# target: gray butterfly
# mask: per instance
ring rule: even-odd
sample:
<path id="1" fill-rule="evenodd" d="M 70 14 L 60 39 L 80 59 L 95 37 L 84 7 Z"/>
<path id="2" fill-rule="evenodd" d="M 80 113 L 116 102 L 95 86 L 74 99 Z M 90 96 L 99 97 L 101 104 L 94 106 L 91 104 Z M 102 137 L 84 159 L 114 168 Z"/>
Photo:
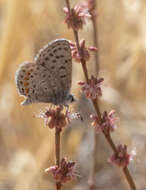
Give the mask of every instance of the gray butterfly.
<path id="1" fill-rule="evenodd" d="M 27 105 L 33 103 L 52 103 L 56 105 L 65 105 L 69 102 L 74 102 L 74 97 L 70 93 L 72 74 L 72 62 L 71 51 L 70 46 L 68 41 L 64 39 L 60 39 L 53 41 L 48 44 L 41 49 L 35 58 L 34 62 L 26 62 L 22 63 L 16 72 L 15 78 L 17 87 L 20 94 L 26 97 L 22 105 Z"/>

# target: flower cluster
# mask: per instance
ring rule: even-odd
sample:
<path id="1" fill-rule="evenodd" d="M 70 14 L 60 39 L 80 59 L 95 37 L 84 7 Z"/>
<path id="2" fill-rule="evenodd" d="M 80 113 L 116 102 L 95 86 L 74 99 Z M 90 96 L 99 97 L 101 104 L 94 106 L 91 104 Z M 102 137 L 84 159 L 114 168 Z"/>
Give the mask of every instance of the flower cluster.
<path id="1" fill-rule="evenodd" d="M 82 86 L 82 90 L 88 98 L 93 99 L 93 100 L 97 98 L 102 95 L 101 87 L 101 83 L 102 83 L 104 79 L 102 78 L 97 78 L 92 75 L 91 77 L 92 78 L 88 80 L 88 83 L 81 81 L 77 83 Z"/>
<path id="2" fill-rule="evenodd" d="M 120 145 L 122 144 L 118 145 L 117 150 L 112 156 L 111 155 L 110 161 L 120 167 L 125 168 L 129 163 L 132 159 L 132 157 L 129 153 L 128 155 L 127 148 L 127 146 L 125 145 Z"/>
<path id="3" fill-rule="evenodd" d="M 84 59 L 84 61 L 88 61 L 90 57 L 90 55 L 89 51 L 93 51 L 92 52 L 97 50 L 97 48 L 92 46 L 87 48 L 85 45 L 85 40 L 81 40 L 79 46 L 80 44 L 80 52 L 79 52 L 75 43 L 71 42 L 70 43 L 71 50 L 72 56 L 72 58 L 76 60 L 77 62 L 81 62 L 82 59 Z"/>
<path id="4" fill-rule="evenodd" d="M 60 166 L 54 165 L 56 166 L 52 166 L 46 169 L 45 171 L 47 172 L 51 172 L 53 176 L 53 177 L 56 181 L 61 183 L 61 184 L 71 180 L 75 177 L 75 171 L 74 173 L 75 166 L 75 162 L 71 161 L 67 161 L 67 158 L 63 158 L 60 163 Z"/>
<path id="5" fill-rule="evenodd" d="M 101 122 L 99 119 L 97 115 L 91 115 L 90 117 L 93 121 L 91 125 L 95 128 L 96 132 L 104 131 L 102 132 L 105 132 L 103 133 L 107 135 L 111 132 L 113 132 L 116 127 L 115 122 L 117 119 L 116 115 L 115 117 L 115 112 L 113 109 L 112 112 L 111 110 L 108 114 L 107 111 L 104 111 L 104 112 L 101 118 Z"/>
<path id="6" fill-rule="evenodd" d="M 77 5 L 73 8 L 70 9 L 70 10 L 66 7 L 65 6 L 64 11 L 66 15 L 65 19 L 65 23 L 68 25 L 68 28 L 72 28 L 73 30 L 78 31 L 78 30 L 83 28 L 83 26 L 85 23 L 86 16 L 87 17 L 91 17 L 91 15 L 83 8 L 85 7 L 81 7 L 83 6 L 79 4 Z"/>
<path id="7" fill-rule="evenodd" d="M 69 120 L 68 114 L 64 112 L 63 111 L 63 107 L 59 106 L 52 108 L 51 107 L 46 109 L 46 111 L 41 113 L 38 117 L 41 118 L 43 118 L 45 122 L 45 125 L 52 129 L 53 128 L 57 128 L 61 130 L 64 127 L 68 124 Z"/>

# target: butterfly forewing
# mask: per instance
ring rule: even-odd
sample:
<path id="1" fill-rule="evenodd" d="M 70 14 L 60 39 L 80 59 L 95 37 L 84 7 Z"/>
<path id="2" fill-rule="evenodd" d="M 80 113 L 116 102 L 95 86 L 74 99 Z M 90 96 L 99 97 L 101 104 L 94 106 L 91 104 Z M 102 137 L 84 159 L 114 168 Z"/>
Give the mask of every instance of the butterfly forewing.
<path id="1" fill-rule="evenodd" d="M 48 45 L 41 49 L 37 56 L 35 60 L 37 64 L 41 65 L 49 71 L 51 79 L 50 84 L 54 90 L 63 90 L 67 92 L 69 91 L 71 86 L 72 68 L 71 52 L 70 48 L 69 43 L 68 41 L 63 39 L 58 39 L 60 40 L 56 40 L 48 44 Z"/>

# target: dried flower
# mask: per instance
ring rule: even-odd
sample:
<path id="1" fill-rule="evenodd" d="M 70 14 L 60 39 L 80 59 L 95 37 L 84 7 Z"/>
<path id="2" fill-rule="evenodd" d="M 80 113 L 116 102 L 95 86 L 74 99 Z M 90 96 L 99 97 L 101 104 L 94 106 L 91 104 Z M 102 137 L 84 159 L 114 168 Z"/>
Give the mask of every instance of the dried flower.
<path id="1" fill-rule="evenodd" d="M 124 168 L 128 165 L 131 160 L 131 156 L 132 155 L 128 154 L 127 150 L 127 146 L 125 145 L 121 145 L 121 144 L 117 146 L 117 150 L 111 157 L 109 161 L 115 164 L 120 167 Z"/>
<path id="2" fill-rule="evenodd" d="M 74 173 L 75 166 L 75 162 L 71 161 L 67 161 L 67 158 L 63 158 L 60 163 L 60 166 L 54 165 L 56 166 L 52 166 L 46 169 L 45 171 L 47 172 L 51 172 L 53 176 L 56 181 L 62 183 L 66 183 L 68 181 L 72 180 L 75 176 L 75 171 Z"/>
<path id="3" fill-rule="evenodd" d="M 72 58 L 76 60 L 77 62 L 81 62 L 82 59 L 86 61 L 88 61 L 90 57 L 90 55 L 89 51 L 96 51 L 97 49 L 97 48 L 92 46 L 87 48 L 85 45 L 85 40 L 81 40 L 80 43 L 80 54 L 78 51 L 76 44 L 72 42 L 70 42 L 70 45 L 72 54 Z"/>
<path id="4" fill-rule="evenodd" d="M 65 6 L 64 11 L 66 13 L 65 22 L 68 26 L 68 28 L 71 28 L 76 31 L 83 28 L 83 26 L 85 23 L 85 19 L 86 17 L 90 17 L 91 15 L 82 7 L 83 6 L 79 4 L 77 5 L 73 8 L 70 9 L 72 10 L 68 10 L 67 6 L 66 8 Z"/>
<path id="5" fill-rule="evenodd" d="M 82 86 L 82 90 L 88 98 L 92 99 L 96 99 L 97 97 L 102 95 L 101 87 L 101 83 L 102 83 L 104 79 L 102 78 L 97 78 L 92 75 L 91 77 L 92 78 L 88 80 L 88 83 L 80 81 L 80 82 L 77 83 Z"/>
<path id="6" fill-rule="evenodd" d="M 108 133 L 113 132 L 116 127 L 115 122 L 117 119 L 116 115 L 115 117 L 115 112 L 114 110 L 110 111 L 108 114 L 107 111 L 104 111 L 103 113 L 101 126 L 102 130 L 105 134 L 110 134 Z"/>
<path id="7" fill-rule="evenodd" d="M 110 111 L 108 114 L 107 111 L 104 111 L 101 117 L 101 122 L 99 119 L 97 115 L 90 115 L 90 118 L 94 121 L 90 124 L 95 128 L 96 132 L 101 132 L 99 131 L 105 132 L 103 133 L 107 135 L 111 132 L 113 132 L 116 127 L 115 122 L 117 119 L 116 115 L 115 117 L 115 112 L 114 110 Z"/>
<path id="8" fill-rule="evenodd" d="M 63 112 L 63 107 L 59 106 L 53 108 L 52 107 L 48 108 L 47 107 L 45 112 L 41 112 L 40 115 L 38 115 L 39 118 L 43 118 L 46 126 L 47 126 L 52 129 L 53 128 L 59 128 L 60 130 L 67 125 L 69 121 L 69 118 L 66 110 L 66 112 Z"/>

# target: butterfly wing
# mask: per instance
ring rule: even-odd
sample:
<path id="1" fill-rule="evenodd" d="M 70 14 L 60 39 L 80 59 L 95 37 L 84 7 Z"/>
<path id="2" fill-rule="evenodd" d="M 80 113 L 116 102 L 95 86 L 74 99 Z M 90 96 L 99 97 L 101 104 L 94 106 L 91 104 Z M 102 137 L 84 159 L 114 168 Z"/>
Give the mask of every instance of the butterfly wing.
<path id="1" fill-rule="evenodd" d="M 47 84 L 49 84 L 49 88 L 51 88 L 54 98 L 58 98 L 60 96 L 64 96 L 68 94 L 70 90 L 71 86 L 72 72 L 72 66 L 71 51 L 70 46 L 68 41 L 64 39 L 58 39 L 60 40 L 56 40 L 50 43 L 46 46 L 40 50 L 35 59 L 36 63 L 36 64 L 40 65 L 46 69 L 50 76 L 51 77 L 46 80 L 46 88 L 48 87 Z"/>
<path id="2" fill-rule="evenodd" d="M 57 104 L 57 102 L 62 102 L 65 95 L 69 92 L 71 85 L 72 64 L 70 47 L 68 41 L 63 39 L 59 39 L 52 42 L 42 48 L 37 55 L 35 59 L 35 63 L 26 62 L 20 65 L 19 69 L 16 72 L 16 83 L 18 90 L 19 93 L 28 98 L 21 104 L 26 105 L 27 105 L 31 103 L 40 102 L 48 102 Z"/>
<path id="3" fill-rule="evenodd" d="M 39 102 L 38 97 L 39 96 L 42 96 L 43 98 L 43 91 L 40 91 L 38 96 L 38 91 L 40 89 L 41 81 L 38 79 L 43 76 L 41 76 L 45 71 L 43 67 L 36 67 L 38 66 L 34 63 L 30 62 L 24 62 L 24 63 L 20 65 L 20 66 L 16 72 L 15 78 L 16 82 L 16 84 L 19 94 L 25 96 L 26 98 L 24 102 L 22 102 L 22 105 L 27 105 L 31 103 Z M 52 92 L 48 92 L 48 96 L 50 93 Z M 51 95 L 47 97 L 49 98 Z"/>

